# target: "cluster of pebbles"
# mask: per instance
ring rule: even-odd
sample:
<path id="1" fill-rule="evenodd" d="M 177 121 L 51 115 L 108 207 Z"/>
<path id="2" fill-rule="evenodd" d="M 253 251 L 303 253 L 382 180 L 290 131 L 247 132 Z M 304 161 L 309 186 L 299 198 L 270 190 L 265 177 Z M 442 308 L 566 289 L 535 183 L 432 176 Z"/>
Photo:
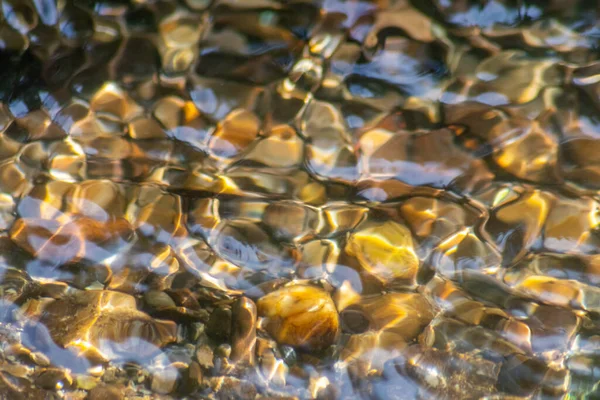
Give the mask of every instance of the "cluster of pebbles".
<path id="1" fill-rule="evenodd" d="M 596 1 L 409 0 L 1 0 L 0 15 L 0 399 L 44 399 L 400 399 L 556 399 L 600 396 L 600 60 L 600 8 Z"/>

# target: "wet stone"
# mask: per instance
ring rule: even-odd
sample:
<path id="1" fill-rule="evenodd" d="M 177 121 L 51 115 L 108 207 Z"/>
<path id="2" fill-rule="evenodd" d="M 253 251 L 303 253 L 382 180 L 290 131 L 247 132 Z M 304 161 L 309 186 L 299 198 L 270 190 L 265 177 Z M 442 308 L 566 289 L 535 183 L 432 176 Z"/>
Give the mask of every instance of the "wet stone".
<path id="1" fill-rule="evenodd" d="M 255 162 L 271 168 L 286 168 L 299 166 L 303 159 L 304 153 L 304 144 L 292 127 L 288 125 L 279 125 L 272 128 L 270 132 L 266 133 L 266 137 L 257 141 L 255 146 L 244 156 L 243 160 L 247 162 Z"/>
<path id="2" fill-rule="evenodd" d="M 156 393 L 163 394 L 168 394 L 174 391 L 177 382 L 178 374 L 175 368 L 168 368 L 164 370 L 159 370 L 155 372 L 152 376 L 151 386 L 151 390 Z"/>
<path id="3" fill-rule="evenodd" d="M 339 327 L 338 313 L 328 293 L 316 287 L 301 285 L 288 286 L 268 294 L 257 302 L 258 315 L 266 319 L 261 323 L 265 330 L 279 343 L 310 350 L 322 350 L 333 343 L 337 336 Z"/>
<path id="4" fill-rule="evenodd" d="M 26 300 L 37 292 L 38 288 L 35 282 L 24 272 L 11 268 L 0 270 L 2 277 L 2 283 L 0 286 L 2 292 L 1 299 L 10 303 L 19 304 Z"/>
<path id="5" fill-rule="evenodd" d="M 253 301 L 244 297 L 240 297 L 232 307 L 232 335 L 231 333 L 232 349 L 231 358 L 233 362 L 240 361 L 246 362 L 250 364 L 254 364 L 255 360 L 256 329 L 257 315 L 257 308 Z"/>
<path id="6" fill-rule="evenodd" d="M 451 398 L 455 397 L 468 398 L 475 398 L 496 393 L 495 387 L 500 371 L 499 365 L 485 360 L 478 360 L 468 356 L 453 355 L 452 353 L 420 348 L 416 345 L 407 349 L 401 357 L 389 363 L 383 373 L 383 380 L 377 383 L 377 390 L 390 394 L 402 384 L 403 379 L 398 379 L 399 376 L 409 380 L 418 382 L 421 386 L 421 395 L 435 396 L 441 398 Z M 444 372 L 440 375 L 428 373 L 428 369 Z"/>
<path id="7" fill-rule="evenodd" d="M 57 265 L 75 262 L 87 259 L 93 262 L 99 262 L 110 256 L 110 252 L 121 246 L 131 233 L 131 228 L 126 220 L 112 221 L 106 224 L 83 217 L 63 224 L 57 221 L 39 219 L 21 218 L 14 224 L 10 234 L 13 241 L 20 247 L 38 259 Z"/>
<path id="8" fill-rule="evenodd" d="M 200 344 L 196 350 L 195 356 L 200 366 L 206 369 L 213 367 L 213 350 L 206 344 Z"/>
<path id="9" fill-rule="evenodd" d="M 124 398 L 122 389 L 117 386 L 111 385 L 102 385 L 96 387 L 92 389 L 88 392 L 88 399 L 93 400 L 98 400 L 102 399 L 111 400 L 120 400 Z"/>
<path id="10" fill-rule="evenodd" d="M 203 374 L 202 370 L 200 366 L 197 362 L 192 362 L 189 367 L 187 373 L 187 377 L 186 377 L 182 386 L 183 390 L 187 392 L 193 392 L 197 390 L 201 386 L 203 379 Z"/>
<path id="11" fill-rule="evenodd" d="M 72 376 L 68 375 L 66 371 L 59 369 L 44 369 L 35 379 L 36 385 L 44 389 L 53 390 L 57 390 L 68 389 L 73 382 Z"/>
<path id="12" fill-rule="evenodd" d="M 256 398 L 257 392 L 253 385 L 249 382 L 232 377 L 217 377 L 208 379 L 208 385 L 212 392 L 221 393 L 218 395 L 227 398 L 237 398 L 245 400 L 248 400 Z"/>
<path id="13" fill-rule="evenodd" d="M 366 298 L 360 302 L 344 309 L 341 318 L 351 331 L 358 333 L 369 330 L 394 332 L 401 336 L 405 341 L 410 341 L 430 322 L 434 315 L 431 306 L 423 296 L 410 293 L 390 293 L 378 297 Z"/>
<path id="14" fill-rule="evenodd" d="M 76 352 L 89 353 L 90 358 L 99 357 L 107 360 L 132 357 L 142 360 L 158 352 L 160 347 L 175 340 L 175 323 L 153 319 L 146 314 L 137 310 L 134 297 L 117 292 L 105 291 L 84 291 L 55 301 L 47 305 L 41 318 L 40 323 L 47 328 L 48 338 L 60 346 L 72 349 Z"/>
<path id="15" fill-rule="evenodd" d="M 399 356 L 400 352 L 418 336 L 430 322 L 434 315 L 431 306 L 424 297 L 415 293 L 390 293 L 379 296 L 366 298 L 345 308 L 340 315 L 342 330 L 350 335 L 346 344 L 340 355 L 343 362 L 351 368 L 375 371 L 380 374 L 386 361 Z"/>
<path id="16" fill-rule="evenodd" d="M 52 391 L 45 390 L 37 388 L 29 382 L 25 380 L 15 378 L 7 374 L 0 372 L 0 390 L 8 397 L 18 399 L 34 399 L 54 396 Z"/>
<path id="17" fill-rule="evenodd" d="M 225 118 L 221 125 L 217 126 L 216 130 L 213 134 L 210 140 L 209 149 L 215 156 L 219 157 L 230 158 L 235 156 L 246 148 L 256 137 L 260 128 L 258 119 L 250 113 L 244 110 L 235 110 Z"/>
<path id="18" fill-rule="evenodd" d="M 207 334 L 219 340 L 228 340 L 231 336 L 232 314 L 232 310 L 229 308 L 216 308 L 211 315 L 207 324 L 206 329 Z"/>
<path id="19" fill-rule="evenodd" d="M 488 274 L 493 274 L 498 270 L 501 260 L 500 256 L 492 245 L 484 241 L 473 232 L 468 229 L 465 229 L 449 237 L 439 245 L 432 255 L 429 263 L 437 269 L 439 273 L 449 278 L 454 278 L 456 275 L 466 271 L 479 271 Z"/>
<path id="20" fill-rule="evenodd" d="M 415 279 L 419 266 L 419 260 L 414 250 L 411 232 L 403 225 L 392 221 L 380 222 L 372 222 L 366 221 L 357 227 L 356 231 L 351 234 L 345 250 L 351 255 L 357 258 L 364 269 L 386 283 L 397 281 L 405 282 L 411 284 Z"/>
<path id="21" fill-rule="evenodd" d="M 522 193 L 517 200 L 496 207 L 486 227 L 489 233 L 495 238 L 498 245 L 501 248 L 506 261 L 516 259 L 522 256 L 530 248 L 535 244 L 539 237 L 544 223 L 548 215 L 553 198 L 549 193 L 536 191 Z"/>
<path id="22" fill-rule="evenodd" d="M 380 180 L 388 178 L 394 178 L 411 185 L 419 186 L 424 185 L 436 187 L 459 185 L 469 188 L 479 183 L 480 180 L 490 181 L 493 176 L 482 162 L 454 145 L 451 132 L 446 130 L 413 133 L 409 131 L 396 133 L 380 130 L 375 130 L 364 133 L 359 142 L 363 156 L 361 161 L 364 176 Z"/>
<path id="23" fill-rule="evenodd" d="M 289 242 L 298 241 L 314 235 L 319 222 L 317 210 L 294 203 L 279 202 L 270 205 L 265 209 L 263 219 L 264 223 L 274 231 L 274 235 L 278 240 Z"/>

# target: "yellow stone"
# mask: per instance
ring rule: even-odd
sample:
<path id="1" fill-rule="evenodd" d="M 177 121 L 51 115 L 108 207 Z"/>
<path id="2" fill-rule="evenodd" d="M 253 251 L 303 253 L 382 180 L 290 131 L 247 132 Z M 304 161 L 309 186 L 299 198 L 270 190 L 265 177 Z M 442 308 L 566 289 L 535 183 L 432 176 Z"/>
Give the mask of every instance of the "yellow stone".
<path id="1" fill-rule="evenodd" d="M 329 294 L 320 288 L 306 285 L 297 285 L 282 288 L 266 295 L 257 302 L 259 316 L 264 317 L 263 326 L 268 333 L 279 343 L 311 350 L 321 350 L 332 344 L 337 338 L 339 326 L 339 317 L 334 304 Z"/>
<path id="2" fill-rule="evenodd" d="M 398 280 L 414 282 L 419 266 L 419 260 L 415 252 L 411 232 L 404 226 L 392 221 L 387 221 L 382 223 L 364 223 L 359 226 L 356 232 L 351 235 L 345 250 L 351 255 L 357 258 L 363 268 L 383 281 L 387 283 Z"/>

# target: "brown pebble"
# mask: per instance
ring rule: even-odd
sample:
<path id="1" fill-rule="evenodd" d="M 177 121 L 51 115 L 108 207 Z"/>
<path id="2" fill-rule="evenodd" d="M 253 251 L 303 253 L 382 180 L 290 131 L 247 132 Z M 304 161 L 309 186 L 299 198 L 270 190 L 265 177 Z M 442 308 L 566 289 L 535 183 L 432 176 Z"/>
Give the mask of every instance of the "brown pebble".
<path id="1" fill-rule="evenodd" d="M 60 390 L 68 388 L 72 385 L 73 381 L 70 375 L 67 370 L 53 368 L 49 368 L 42 371 L 35 379 L 35 384 L 40 387 L 44 389 L 53 390 Z"/>
<path id="2" fill-rule="evenodd" d="M 209 336 L 214 339 L 220 341 L 229 341 L 231 333 L 231 328 L 232 314 L 231 309 L 223 308 L 219 307 L 214 310 L 210 317 L 208 322 L 206 326 L 206 331 Z"/>
<path id="3" fill-rule="evenodd" d="M 204 368 L 211 368 L 214 366 L 213 359 L 213 351 L 207 344 L 203 344 L 198 346 L 196 350 L 196 358 L 199 364 Z"/>
<path id="4" fill-rule="evenodd" d="M 122 389 L 116 386 L 109 386 L 106 385 L 102 386 L 98 386 L 89 391 L 88 395 L 87 400 L 123 400 L 124 398 Z"/>
<path id="5" fill-rule="evenodd" d="M 231 360 L 235 362 L 243 361 L 248 363 L 253 366 L 255 362 L 254 350 L 256 342 L 256 334 L 257 308 L 253 301 L 245 297 L 240 297 L 234 304 L 232 308 L 232 326 L 231 330 L 232 340 L 232 345 Z"/>
<path id="6" fill-rule="evenodd" d="M 190 365 L 187 371 L 187 375 L 182 386 L 182 391 L 186 393 L 192 393 L 199 389 L 202 384 L 203 374 L 202 369 L 199 363 L 194 360 Z"/>
<path id="7" fill-rule="evenodd" d="M 157 370 L 152 376 L 151 391 L 161 394 L 168 394 L 174 391 L 177 383 L 178 373 L 177 369 L 173 367 L 169 366 L 166 368 Z"/>

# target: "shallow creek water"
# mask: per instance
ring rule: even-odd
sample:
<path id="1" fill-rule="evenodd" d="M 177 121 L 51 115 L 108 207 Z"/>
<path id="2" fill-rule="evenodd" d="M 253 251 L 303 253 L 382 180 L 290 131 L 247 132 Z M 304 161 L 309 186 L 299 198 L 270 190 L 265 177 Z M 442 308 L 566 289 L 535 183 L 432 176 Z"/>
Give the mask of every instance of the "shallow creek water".
<path id="1" fill-rule="evenodd" d="M 559 399 L 600 398 L 600 7 L 597 1 L 569 0 L 289 0 L 0 0 L 0 399 Z"/>

